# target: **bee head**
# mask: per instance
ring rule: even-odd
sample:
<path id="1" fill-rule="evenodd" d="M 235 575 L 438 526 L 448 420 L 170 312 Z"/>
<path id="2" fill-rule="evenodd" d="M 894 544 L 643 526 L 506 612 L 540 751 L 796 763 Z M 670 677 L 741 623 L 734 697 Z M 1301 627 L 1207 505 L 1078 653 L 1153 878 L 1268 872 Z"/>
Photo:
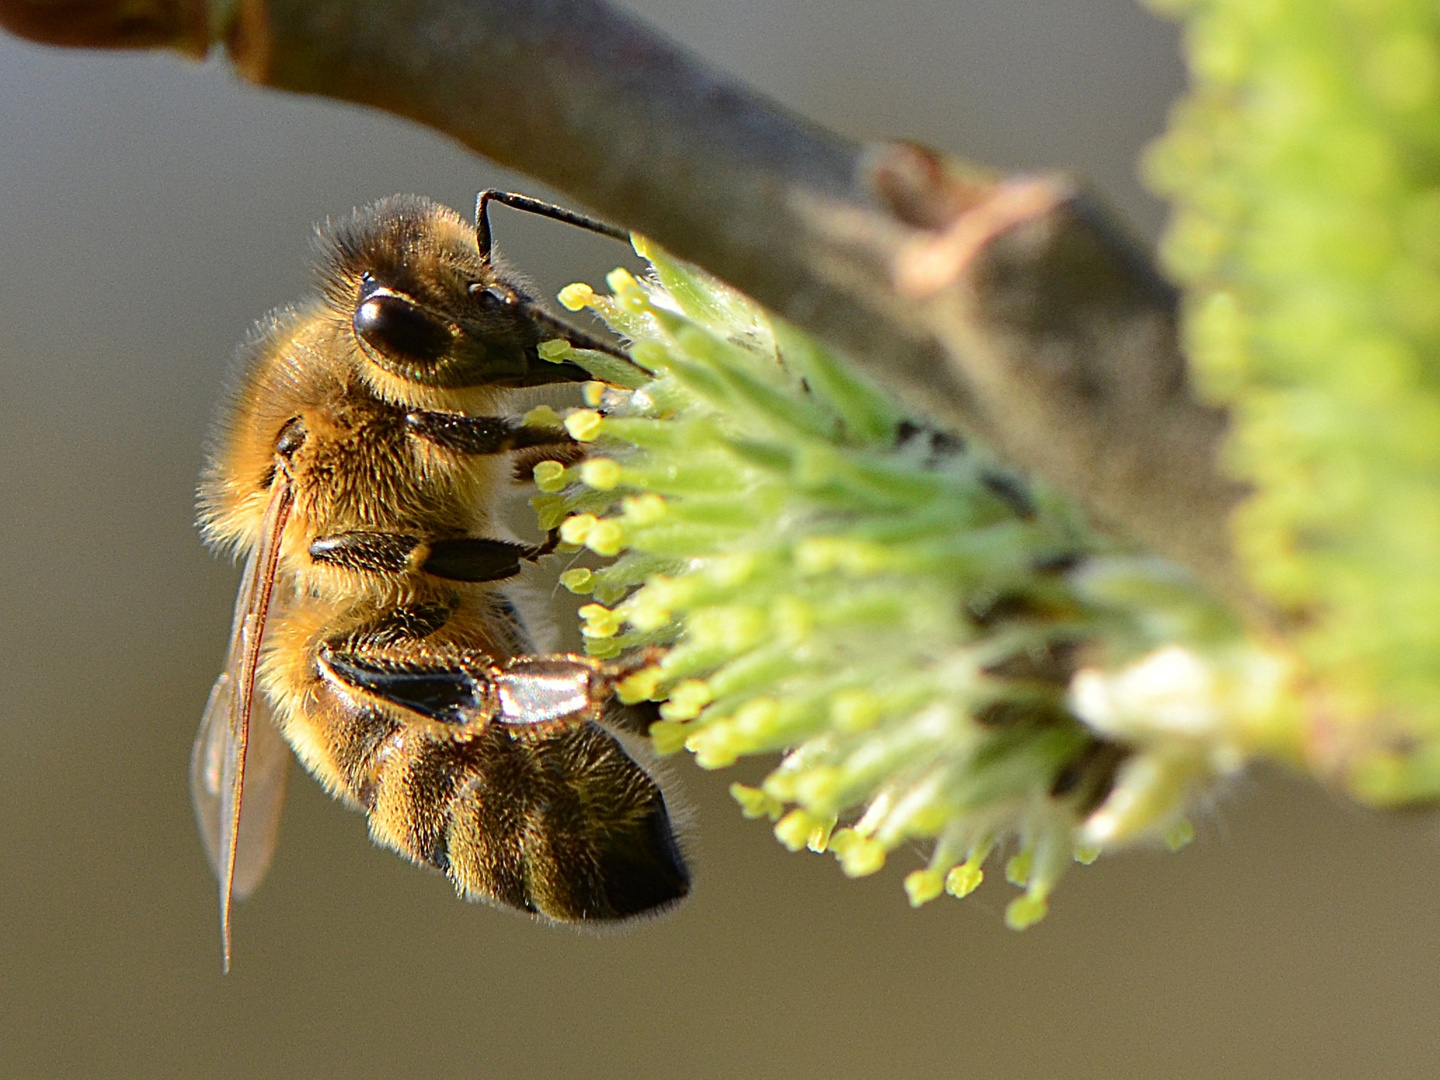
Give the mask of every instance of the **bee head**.
<path id="1" fill-rule="evenodd" d="M 533 318 L 534 300 L 504 280 L 479 252 L 473 228 L 455 212 L 416 196 L 397 196 L 375 203 L 322 233 L 325 293 L 336 314 L 350 322 L 363 375 L 389 396 L 403 396 L 403 383 L 446 390 L 485 386 L 506 387 L 533 384 L 537 365 L 554 368 L 537 359 L 536 346 L 543 337 Z"/>

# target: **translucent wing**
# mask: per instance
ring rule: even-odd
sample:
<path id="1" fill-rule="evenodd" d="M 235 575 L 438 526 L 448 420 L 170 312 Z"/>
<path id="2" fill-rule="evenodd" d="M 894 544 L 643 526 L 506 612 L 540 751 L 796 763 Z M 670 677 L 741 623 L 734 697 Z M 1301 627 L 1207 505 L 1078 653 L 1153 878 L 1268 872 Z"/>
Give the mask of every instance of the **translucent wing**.
<path id="1" fill-rule="evenodd" d="M 291 754 L 272 718 L 268 701 L 262 693 L 253 699 L 244 777 L 244 799 L 238 834 L 235 841 L 235 864 L 231 895 L 244 900 L 259 886 L 267 871 L 276 842 Z M 191 766 L 191 786 L 197 821 L 212 869 L 220 877 L 222 779 L 235 755 L 236 744 L 230 725 L 235 677 L 228 671 L 219 676 L 211 692 L 195 742 Z"/>
<path id="2" fill-rule="evenodd" d="M 192 755 L 192 796 L 203 841 L 218 879 L 224 966 L 228 972 L 230 952 L 229 914 L 232 897 L 248 895 L 261 881 L 273 851 L 284 794 L 289 751 L 274 724 L 264 694 L 256 695 L 255 682 L 262 640 L 273 597 L 281 537 L 292 502 L 291 484 L 284 470 L 277 468 L 258 543 L 247 561 L 237 600 L 227 661 L 209 696 Z"/>

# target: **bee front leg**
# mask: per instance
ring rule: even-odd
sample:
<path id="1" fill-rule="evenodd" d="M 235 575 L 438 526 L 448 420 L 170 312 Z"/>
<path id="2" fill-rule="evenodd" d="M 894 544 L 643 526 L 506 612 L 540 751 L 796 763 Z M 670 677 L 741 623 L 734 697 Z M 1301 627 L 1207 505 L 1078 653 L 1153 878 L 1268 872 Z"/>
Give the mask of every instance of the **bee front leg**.
<path id="1" fill-rule="evenodd" d="M 406 415 L 406 427 L 412 435 L 456 453 L 480 455 L 492 455 L 520 451 L 514 462 L 514 477 L 517 482 L 528 482 L 534 465 L 543 460 L 557 460 L 569 466 L 584 457 L 587 448 L 562 430 L 525 425 L 519 418 L 474 416 L 434 411 L 414 411 Z"/>
<path id="2" fill-rule="evenodd" d="M 564 430 L 526 425 L 516 417 L 476 416 L 435 411 L 417 410 L 406 414 L 405 425 L 411 435 L 457 453 L 477 455 L 493 455 L 532 447 L 573 445 L 575 441 Z"/>
<path id="3" fill-rule="evenodd" d="M 537 547 L 484 537 L 458 537 L 430 540 L 411 535 L 380 532 L 354 531 L 319 537 L 310 544 L 309 553 L 313 561 L 344 569 L 385 573 L 421 572 L 449 580 L 474 583 L 506 580 L 519 574 L 523 561 L 532 561 L 554 549 L 553 537 Z"/>

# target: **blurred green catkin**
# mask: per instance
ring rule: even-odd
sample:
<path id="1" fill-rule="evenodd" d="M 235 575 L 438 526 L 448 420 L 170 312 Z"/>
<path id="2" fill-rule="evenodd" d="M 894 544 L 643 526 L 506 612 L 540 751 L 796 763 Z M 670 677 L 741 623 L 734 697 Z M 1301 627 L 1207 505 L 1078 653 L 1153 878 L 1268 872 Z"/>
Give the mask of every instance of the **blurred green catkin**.
<path id="1" fill-rule="evenodd" d="M 1256 488 L 1235 522 L 1238 549 L 1253 584 L 1290 618 L 1306 670 L 1306 753 L 1314 769 L 1336 776 L 1364 801 L 1392 804 L 1440 795 L 1440 7 L 1426 0 L 1152 0 L 1153 8 L 1184 18 L 1193 90 L 1175 109 L 1170 130 L 1150 151 L 1143 166 L 1151 187 L 1175 200 L 1175 216 L 1162 250 L 1167 270 L 1187 290 L 1185 334 L 1198 385 L 1235 416 L 1226 465 Z"/>

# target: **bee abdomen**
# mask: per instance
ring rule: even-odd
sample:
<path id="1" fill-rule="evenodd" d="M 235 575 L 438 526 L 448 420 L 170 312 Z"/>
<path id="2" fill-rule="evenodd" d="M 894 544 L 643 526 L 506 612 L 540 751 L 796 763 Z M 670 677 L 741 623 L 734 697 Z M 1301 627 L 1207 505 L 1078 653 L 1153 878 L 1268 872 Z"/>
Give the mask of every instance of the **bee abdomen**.
<path id="1" fill-rule="evenodd" d="M 465 778 L 466 745 L 454 741 L 422 737 L 414 730 L 395 737 L 391 754 L 383 757 L 374 782 L 374 798 L 368 810 L 371 835 L 405 855 L 413 861 L 449 871 L 448 832 L 451 805 Z"/>
<path id="2" fill-rule="evenodd" d="M 527 836 L 526 851 L 532 895 L 536 908 L 557 921 L 621 920 L 665 909 L 684 898 L 689 892 L 689 874 L 675 840 L 667 810 L 657 791 L 653 804 L 615 817 L 604 829 L 592 830 L 582 851 L 554 842 L 561 833 L 549 826 Z"/>
<path id="3" fill-rule="evenodd" d="M 666 908 L 689 894 L 689 873 L 679 849 L 661 790 L 606 731 L 591 722 L 537 738 L 513 735 L 498 724 L 493 727 L 512 742 L 512 752 L 478 759 L 473 781 L 457 798 L 451 812 L 448 871 L 458 888 L 474 897 L 534 911 L 557 921 L 621 920 Z M 520 893 L 509 873 L 511 859 L 518 859 Z M 509 812 L 496 814 L 497 804 Z"/>
<path id="4" fill-rule="evenodd" d="M 328 730 L 332 759 L 351 793 L 368 813 L 372 837 L 411 860 L 444 871 L 464 896 L 562 921 L 621 920 L 666 908 L 688 895 L 690 878 L 661 789 L 610 732 L 596 723 L 609 688 L 596 664 L 571 656 L 522 656 L 497 667 L 421 621 L 381 643 L 373 633 L 318 634 L 310 654 L 314 672 L 327 691 L 310 697 L 309 721 Z"/>

